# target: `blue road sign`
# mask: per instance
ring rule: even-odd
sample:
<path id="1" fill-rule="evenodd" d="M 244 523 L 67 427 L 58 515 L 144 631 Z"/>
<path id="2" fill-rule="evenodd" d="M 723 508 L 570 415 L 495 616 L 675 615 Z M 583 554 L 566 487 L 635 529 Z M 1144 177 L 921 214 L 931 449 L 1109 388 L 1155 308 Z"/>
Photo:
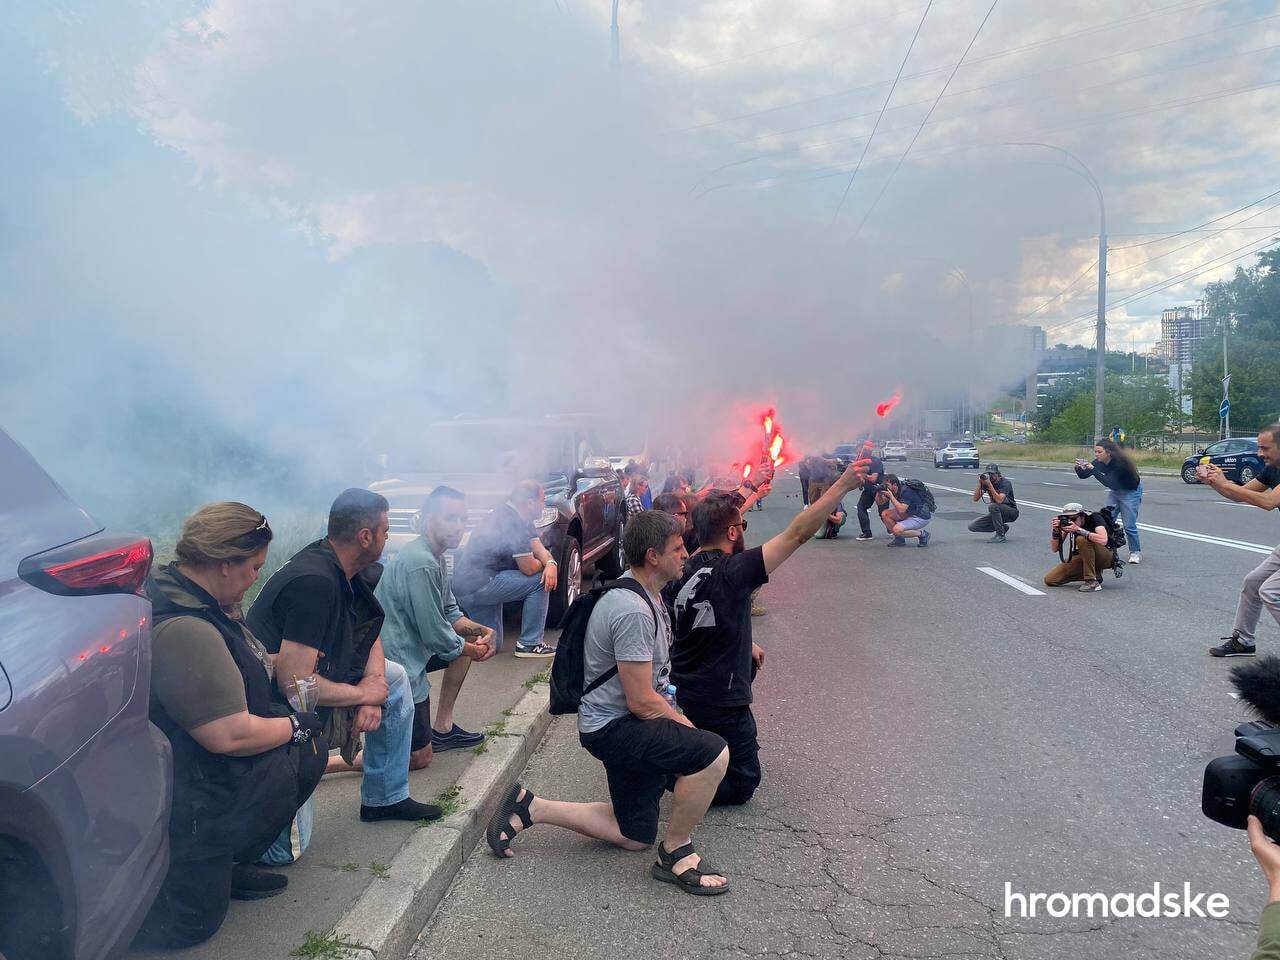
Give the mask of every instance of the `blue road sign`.
<path id="1" fill-rule="evenodd" d="M 1224 399 L 1220 407 L 1220 419 L 1225 419 L 1229 413 L 1230 407 L 1229 400 Z"/>

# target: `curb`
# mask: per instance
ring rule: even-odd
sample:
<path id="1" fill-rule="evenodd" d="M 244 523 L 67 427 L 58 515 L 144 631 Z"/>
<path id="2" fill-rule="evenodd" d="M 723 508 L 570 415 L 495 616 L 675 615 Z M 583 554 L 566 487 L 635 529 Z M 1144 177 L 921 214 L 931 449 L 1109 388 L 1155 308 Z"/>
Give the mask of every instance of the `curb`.
<path id="1" fill-rule="evenodd" d="M 993 456 L 981 458 L 985 462 L 999 462 L 1002 466 L 1036 469 L 1066 471 L 1071 469 L 1072 464 L 1041 461 L 1021 460 L 1014 458 Z M 1180 477 L 1180 471 L 1172 468 L 1144 466 L 1139 465 L 1139 473 L 1145 476 Z M 911 456 L 910 459 L 928 463 L 932 461 L 930 456 Z"/>
<path id="2" fill-rule="evenodd" d="M 462 866 L 471 855 L 506 791 L 512 786 L 550 727 L 549 685 L 536 683 L 507 714 L 504 732 L 490 737 L 487 750 L 470 763 L 457 782 L 462 808 L 439 821 L 416 830 L 393 859 L 386 876 L 373 879 L 366 890 L 335 926 L 334 934 L 347 960 L 404 960 Z"/>

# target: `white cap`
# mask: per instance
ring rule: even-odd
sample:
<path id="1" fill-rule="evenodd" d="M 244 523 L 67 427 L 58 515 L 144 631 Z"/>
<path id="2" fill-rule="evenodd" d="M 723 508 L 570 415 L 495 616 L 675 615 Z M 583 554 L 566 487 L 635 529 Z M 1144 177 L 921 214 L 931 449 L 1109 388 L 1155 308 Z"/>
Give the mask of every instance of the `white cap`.
<path id="1" fill-rule="evenodd" d="M 1062 508 L 1062 513 L 1074 515 L 1086 512 L 1080 503 L 1070 502 L 1072 503 L 1066 503 Z"/>

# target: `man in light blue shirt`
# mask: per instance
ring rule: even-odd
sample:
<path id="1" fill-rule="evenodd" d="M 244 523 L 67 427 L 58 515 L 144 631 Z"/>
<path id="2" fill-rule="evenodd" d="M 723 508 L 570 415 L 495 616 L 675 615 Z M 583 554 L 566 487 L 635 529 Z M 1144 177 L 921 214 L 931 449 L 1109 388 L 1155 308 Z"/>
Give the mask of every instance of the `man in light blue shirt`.
<path id="1" fill-rule="evenodd" d="M 494 630 L 465 617 L 454 599 L 445 558 L 446 551 L 457 547 L 465 530 L 467 511 L 463 493 L 441 485 L 428 496 L 417 518 L 421 534 L 391 559 L 374 593 L 386 612 L 381 637 L 388 658 L 402 665 L 408 673 L 415 709 L 409 769 L 426 767 L 435 752 L 476 746 L 485 740 L 484 734 L 464 730 L 453 722 L 453 708 L 472 661 L 482 662 L 495 654 Z M 434 724 L 430 717 L 430 672 L 444 671 Z"/>

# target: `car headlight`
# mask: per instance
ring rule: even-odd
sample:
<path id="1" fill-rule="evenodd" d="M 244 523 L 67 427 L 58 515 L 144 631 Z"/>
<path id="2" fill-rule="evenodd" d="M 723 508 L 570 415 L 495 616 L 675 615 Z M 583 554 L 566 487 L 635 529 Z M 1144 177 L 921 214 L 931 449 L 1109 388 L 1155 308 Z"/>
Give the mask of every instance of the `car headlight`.
<path id="1" fill-rule="evenodd" d="M 542 529 L 552 525 L 556 522 L 559 516 L 559 509 L 553 506 L 544 506 L 542 513 L 538 519 L 534 524 L 535 529 Z"/>

